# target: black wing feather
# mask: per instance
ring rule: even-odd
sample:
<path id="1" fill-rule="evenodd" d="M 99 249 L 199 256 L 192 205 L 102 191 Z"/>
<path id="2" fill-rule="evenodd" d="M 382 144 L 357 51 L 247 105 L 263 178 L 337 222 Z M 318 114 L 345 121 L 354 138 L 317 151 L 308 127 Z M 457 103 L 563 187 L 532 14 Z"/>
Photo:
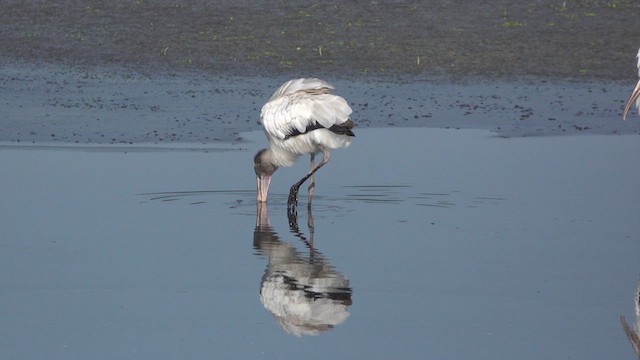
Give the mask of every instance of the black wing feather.
<path id="1" fill-rule="evenodd" d="M 354 132 L 351 129 L 356 125 L 350 118 L 342 124 L 337 124 L 330 127 L 327 129 L 339 135 L 355 136 Z M 319 129 L 324 129 L 326 128 L 316 122 L 306 127 L 304 132 L 301 132 L 295 129 L 289 134 L 285 136 L 285 140 L 293 137 L 308 133 L 311 131 Z"/>

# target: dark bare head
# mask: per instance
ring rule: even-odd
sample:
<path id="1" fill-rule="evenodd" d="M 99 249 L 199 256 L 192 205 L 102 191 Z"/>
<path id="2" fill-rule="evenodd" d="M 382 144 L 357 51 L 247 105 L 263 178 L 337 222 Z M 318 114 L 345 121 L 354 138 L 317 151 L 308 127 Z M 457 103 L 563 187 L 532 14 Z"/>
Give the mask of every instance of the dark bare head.
<path id="1" fill-rule="evenodd" d="M 262 149 L 254 156 L 254 168 L 257 178 L 257 202 L 266 202 L 270 183 L 272 175 L 278 168 L 277 166 L 273 164 L 271 149 Z"/>

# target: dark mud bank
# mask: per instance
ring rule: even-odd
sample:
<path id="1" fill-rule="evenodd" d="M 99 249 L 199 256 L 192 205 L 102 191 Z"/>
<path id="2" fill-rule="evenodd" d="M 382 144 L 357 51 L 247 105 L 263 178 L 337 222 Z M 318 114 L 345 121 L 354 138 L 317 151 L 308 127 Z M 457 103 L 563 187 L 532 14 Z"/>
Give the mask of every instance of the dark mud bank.
<path id="1" fill-rule="evenodd" d="M 241 142 L 240 132 L 259 129 L 258 119 L 261 107 L 275 89 L 286 77 L 262 77 L 216 76 L 189 73 L 148 76 L 119 68 L 95 68 L 83 70 L 61 66 L 15 66 L 4 69 L 0 77 L 0 141 L 36 143 L 51 142 L 80 143 L 156 143 L 187 142 L 192 143 Z M 574 82 L 533 78 L 517 81 L 477 81 L 470 83 L 401 79 L 393 81 L 351 80 L 337 76 L 327 78 L 350 103 L 354 111 L 353 117 L 359 127 L 418 127 L 487 129 L 505 137 L 577 134 L 634 134 L 640 132 L 640 124 L 635 113 L 626 121 L 621 120 L 621 111 L 631 86 L 624 83 Z"/>

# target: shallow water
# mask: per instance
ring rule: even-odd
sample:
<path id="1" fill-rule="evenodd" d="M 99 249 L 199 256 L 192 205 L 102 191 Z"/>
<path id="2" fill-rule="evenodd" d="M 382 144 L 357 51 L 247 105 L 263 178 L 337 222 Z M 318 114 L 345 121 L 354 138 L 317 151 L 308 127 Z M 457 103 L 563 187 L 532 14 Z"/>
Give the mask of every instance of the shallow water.
<path id="1" fill-rule="evenodd" d="M 274 175 L 267 213 L 258 218 L 251 158 L 265 142 L 260 132 L 243 135 L 248 141 L 236 149 L 195 151 L 187 145 L 177 149 L 78 148 L 0 147 L 2 201 L 0 205 L 0 348 L 5 358 L 87 359 L 142 358 L 285 358 L 303 355 L 307 358 L 579 358 L 583 359 L 634 358 L 618 318 L 623 313 L 632 321 L 633 297 L 640 266 L 640 167 L 636 166 L 640 143 L 639 136 L 602 136 L 501 138 L 480 130 L 393 129 L 360 129 L 351 148 L 335 151 L 330 164 L 319 171 L 311 218 L 306 209 L 306 193 L 301 190 L 298 223 L 290 224 L 286 216 L 287 187 L 307 170 L 307 159 Z"/>

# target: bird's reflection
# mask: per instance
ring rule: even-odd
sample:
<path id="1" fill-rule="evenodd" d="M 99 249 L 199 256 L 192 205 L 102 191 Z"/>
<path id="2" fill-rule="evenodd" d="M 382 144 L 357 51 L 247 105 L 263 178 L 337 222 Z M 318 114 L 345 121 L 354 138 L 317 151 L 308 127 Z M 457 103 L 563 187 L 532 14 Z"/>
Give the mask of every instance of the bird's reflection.
<path id="1" fill-rule="evenodd" d="M 260 299 L 265 308 L 271 312 L 280 326 L 288 333 L 298 336 L 307 335 L 317 335 L 332 329 L 346 320 L 350 314 L 348 308 L 351 304 L 352 291 L 347 277 L 333 269 L 326 257 L 316 250 L 313 243 L 314 239 L 313 219 L 310 210 L 308 214 L 309 239 L 299 230 L 296 217 L 288 217 L 291 231 L 304 247 L 302 251 L 297 249 L 294 245 L 283 241 L 270 225 L 266 203 L 258 203 L 256 226 L 254 232 L 254 248 L 258 255 L 266 256 L 268 260 L 267 267 L 261 281 L 260 292 Z"/>
<path id="2" fill-rule="evenodd" d="M 626 321 L 625 317 L 621 315 L 620 319 L 623 329 L 640 360 L 640 281 L 639 279 L 637 286 L 635 294 L 635 312 L 636 322 L 633 330 Z"/>

